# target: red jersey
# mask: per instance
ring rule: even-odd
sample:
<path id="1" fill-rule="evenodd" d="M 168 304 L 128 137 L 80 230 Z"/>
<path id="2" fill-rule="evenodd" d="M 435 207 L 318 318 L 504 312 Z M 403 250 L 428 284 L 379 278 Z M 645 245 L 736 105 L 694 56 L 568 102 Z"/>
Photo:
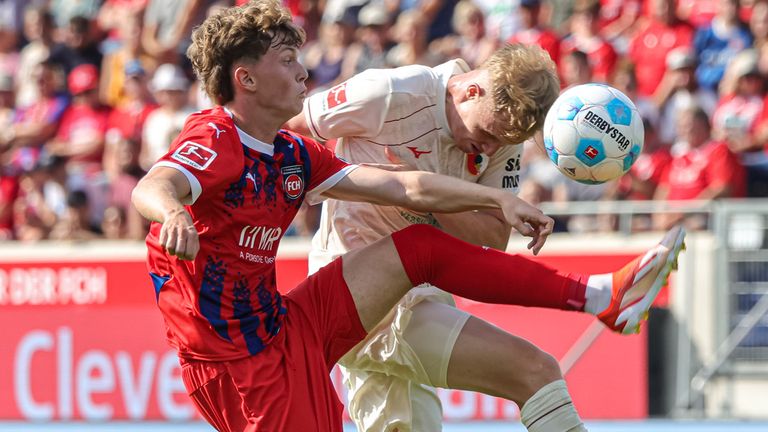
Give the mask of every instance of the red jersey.
<path id="1" fill-rule="evenodd" d="M 561 56 L 566 55 L 576 50 L 582 51 L 586 54 L 593 73 L 593 79 L 596 81 L 607 82 L 614 69 L 618 59 L 617 54 L 612 45 L 601 38 L 596 36 L 586 39 L 578 39 L 572 36 L 570 36 L 562 40 L 560 47 Z"/>
<path id="2" fill-rule="evenodd" d="M 529 29 L 524 29 L 519 31 L 509 38 L 508 43 L 519 43 L 529 45 L 537 45 L 547 51 L 554 62 L 559 64 L 560 56 L 560 38 L 554 32 L 544 29 L 533 28 Z"/>
<path id="3" fill-rule="evenodd" d="M 182 358 L 218 361 L 232 360 L 256 354 L 265 349 L 280 330 L 286 308 L 276 287 L 275 258 L 279 242 L 307 195 L 312 199 L 335 184 L 353 169 L 315 141 L 284 131 L 278 132 L 272 144 L 263 143 L 239 130 L 225 109 L 218 107 L 191 115 L 170 149 L 155 165 L 176 168 L 189 179 L 192 191 L 187 207 L 199 234 L 200 250 L 193 261 L 183 261 L 167 254 L 157 243 L 161 225 L 153 222 L 147 240 L 149 270 L 155 287 L 158 305 L 165 319 L 168 339 Z"/>
<path id="4" fill-rule="evenodd" d="M 103 140 L 106 134 L 109 109 L 105 107 L 93 107 L 86 105 L 71 105 L 64 113 L 56 137 L 57 139 L 68 142 L 71 149 L 76 153 L 69 160 L 81 162 L 92 162 L 101 163 L 103 150 L 100 147 L 96 152 L 84 153 L 80 150 L 94 139 Z"/>
<path id="5" fill-rule="evenodd" d="M 668 200 L 688 200 L 695 199 L 705 190 L 709 187 L 727 184 L 731 186 L 730 197 L 744 197 L 746 190 L 745 172 L 737 156 L 732 152 L 724 142 L 718 141 L 711 141 L 698 148 L 691 149 L 680 155 L 676 155 L 668 165 L 662 178 L 662 184 L 669 188 Z"/>
<path id="6" fill-rule="evenodd" d="M 656 188 L 662 180 L 662 176 L 667 166 L 670 162 L 672 158 L 669 151 L 666 147 L 662 147 L 652 152 L 642 152 L 630 169 L 631 175 L 642 181 L 650 181 Z M 619 190 L 625 195 L 627 199 L 640 200 L 647 200 L 652 198 L 632 189 L 632 177 L 628 175 L 619 178 Z"/>
<path id="7" fill-rule="evenodd" d="M 113 109 L 108 118 L 108 130 L 115 130 L 119 131 L 122 137 L 134 140 L 137 142 L 141 142 L 142 133 L 144 125 L 149 114 L 157 108 L 157 105 L 150 103 L 145 104 L 141 103 L 137 104 L 133 103 L 129 103 L 120 107 Z"/>
<path id="8" fill-rule="evenodd" d="M 682 22 L 670 26 L 655 20 L 651 20 L 630 40 L 629 57 L 635 64 L 638 87 L 638 94 L 645 96 L 652 96 L 662 79 L 666 71 L 666 57 L 671 50 L 678 47 L 692 45 L 694 30 L 689 24 Z"/>
<path id="9" fill-rule="evenodd" d="M 732 94 L 723 97 L 719 100 L 716 108 L 712 116 L 712 129 L 726 132 L 726 134 L 743 135 L 748 135 L 753 133 L 761 119 L 764 108 L 764 98 L 761 96 L 745 96 Z"/>

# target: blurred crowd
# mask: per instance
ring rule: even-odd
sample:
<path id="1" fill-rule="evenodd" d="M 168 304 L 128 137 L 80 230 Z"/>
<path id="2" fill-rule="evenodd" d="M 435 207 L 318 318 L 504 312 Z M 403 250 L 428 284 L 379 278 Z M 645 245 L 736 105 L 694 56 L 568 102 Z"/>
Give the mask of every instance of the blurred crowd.
<path id="1" fill-rule="evenodd" d="M 557 64 L 563 88 L 589 82 L 607 82 L 635 100 L 646 127 L 645 151 L 628 175 L 616 182 L 589 187 L 567 180 L 549 162 L 540 143 L 527 142 L 521 195 L 530 201 L 639 200 L 680 200 L 768 196 L 768 105 L 766 101 L 768 65 L 768 0 L 440 0 L 283 0 L 308 34 L 301 58 L 309 72 L 308 87 L 316 91 L 332 86 L 366 69 L 418 64 L 434 66 L 457 56 L 476 67 L 506 41 L 541 45 Z M 0 0 L 0 239 L 36 240 L 143 239 L 148 226 L 130 205 L 130 191 L 155 160 L 166 151 L 189 113 L 212 105 L 197 86 L 185 55 L 192 29 L 210 14 L 245 0 Z M 317 222 L 317 208 L 304 210 L 290 233 L 310 236 Z M 563 224 L 564 229 L 590 231 L 615 224 L 615 220 L 572 220 Z M 637 221 L 638 229 L 666 226 L 676 221 L 675 215 Z"/>

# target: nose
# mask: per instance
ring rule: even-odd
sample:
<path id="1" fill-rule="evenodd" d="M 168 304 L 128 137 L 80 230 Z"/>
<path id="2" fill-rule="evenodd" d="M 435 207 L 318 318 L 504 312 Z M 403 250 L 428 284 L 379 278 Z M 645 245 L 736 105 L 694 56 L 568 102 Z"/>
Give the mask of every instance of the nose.
<path id="1" fill-rule="evenodd" d="M 304 65 L 299 63 L 301 68 L 300 72 L 297 77 L 297 81 L 302 84 L 308 77 L 308 72 L 305 66 Z"/>

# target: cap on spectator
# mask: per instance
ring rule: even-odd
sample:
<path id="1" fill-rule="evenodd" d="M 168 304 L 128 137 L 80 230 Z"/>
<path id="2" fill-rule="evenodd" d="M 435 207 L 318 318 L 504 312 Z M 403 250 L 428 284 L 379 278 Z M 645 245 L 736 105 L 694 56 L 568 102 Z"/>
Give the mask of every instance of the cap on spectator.
<path id="1" fill-rule="evenodd" d="M 87 91 L 96 89 L 98 86 L 99 75 L 96 66 L 89 64 L 83 64 L 76 67 L 69 73 L 68 80 L 68 86 L 69 90 L 72 95 L 77 95 Z"/>
<path id="2" fill-rule="evenodd" d="M 667 70 L 675 70 L 687 68 L 694 68 L 697 64 L 697 60 L 695 55 L 691 48 L 687 47 L 679 47 L 672 50 L 667 54 L 666 61 Z"/>
<path id="3" fill-rule="evenodd" d="M 530 8 L 539 7 L 541 2 L 539 1 L 541 0 L 520 0 L 520 6 L 523 7 Z"/>
<path id="4" fill-rule="evenodd" d="M 389 17 L 386 9 L 383 5 L 376 3 L 370 3 L 361 9 L 358 15 L 358 21 L 360 26 L 375 26 L 384 25 L 389 23 Z"/>
<path id="5" fill-rule="evenodd" d="M 134 59 L 129 61 L 125 64 L 124 71 L 125 75 L 129 77 L 136 76 L 142 76 L 146 74 L 146 72 L 142 65 L 140 60 Z"/>
<path id="6" fill-rule="evenodd" d="M 731 61 L 729 68 L 732 70 L 735 77 L 742 77 L 750 75 L 759 75 L 758 61 L 759 59 L 757 54 L 753 49 L 748 49 L 737 54 Z"/>
<path id="7" fill-rule="evenodd" d="M 151 89 L 154 91 L 187 91 L 189 84 L 188 79 L 181 68 L 175 64 L 167 63 L 157 68 L 151 81 Z"/>

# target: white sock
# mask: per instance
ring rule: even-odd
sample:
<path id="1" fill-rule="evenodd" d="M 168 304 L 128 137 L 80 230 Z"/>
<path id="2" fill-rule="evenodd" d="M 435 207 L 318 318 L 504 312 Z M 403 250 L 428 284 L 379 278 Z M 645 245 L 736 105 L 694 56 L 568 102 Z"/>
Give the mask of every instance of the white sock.
<path id="1" fill-rule="evenodd" d="M 590 275 L 588 279 L 585 293 L 586 303 L 585 301 L 584 311 L 591 314 L 596 315 L 605 310 L 610 304 L 612 292 L 612 285 L 613 273 L 605 273 L 607 274 Z"/>
<path id="2" fill-rule="evenodd" d="M 587 431 L 580 419 L 571 400 L 565 381 L 561 379 L 548 384 L 537 391 L 524 405 L 521 410 L 521 421 L 529 432 L 583 432 Z"/>

